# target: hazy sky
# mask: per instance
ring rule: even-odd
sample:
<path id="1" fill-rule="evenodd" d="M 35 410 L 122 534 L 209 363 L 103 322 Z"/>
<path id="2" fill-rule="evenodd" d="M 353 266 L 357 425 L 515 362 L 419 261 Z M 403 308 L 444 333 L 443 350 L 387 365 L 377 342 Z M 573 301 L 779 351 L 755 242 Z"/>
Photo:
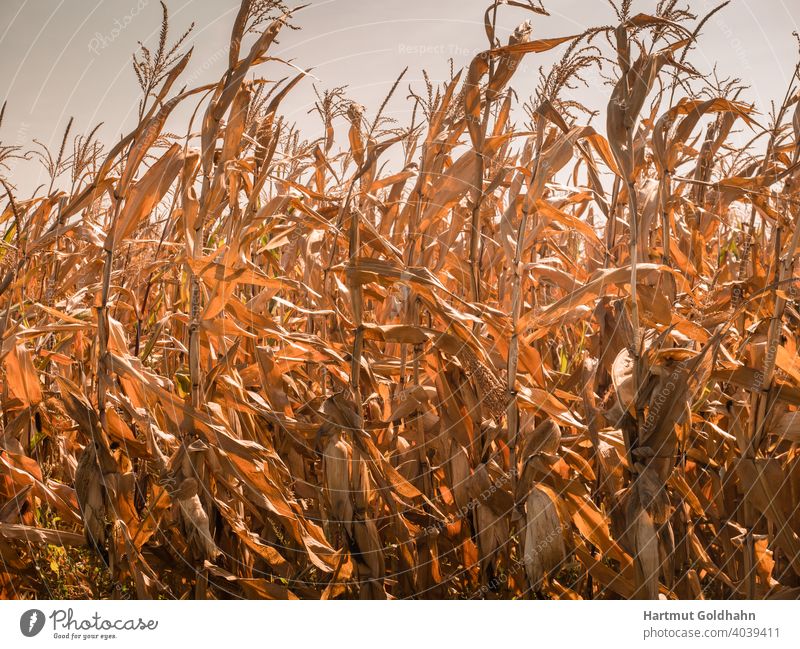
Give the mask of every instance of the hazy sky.
<path id="1" fill-rule="evenodd" d="M 0 87 L 8 105 L 0 133 L 1 143 L 29 145 L 34 137 L 56 148 L 70 115 L 76 119 L 73 133 L 87 131 L 102 120 L 101 139 L 111 141 L 135 122 L 139 91 L 130 65 L 139 40 L 151 45 L 157 41 L 161 12 L 158 0 L 0 0 Z M 313 66 L 321 87 L 349 85 L 348 95 L 374 111 L 402 68 L 410 68 L 391 110 L 402 121 L 409 104 L 404 100 L 408 83 L 420 87 L 421 71 L 427 68 L 434 80 L 446 76 L 451 56 L 457 68 L 468 64 L 474 53 L 487 47 L 482 18 L 488 0 L 311 0 L 313 4 L 299 13 L 295 21 L 302 31 L 286 31 L 272 52 L 305 67 Z M 707 23 L 692 60 L 699 69 L 710 70 L 716 62 L 721 75 L 736 75 L 751 85 L 747 98 L 763 108 L 783 94 L 798 53 L 792 31 L 798 30 L 799 0 L 734 0 Z M 189 86 L 217 80 L 227 65 L 228 40 L 239 0 L 167 0 L 173 38 L 193 21 L 197 24 L 190 41 L 196 50 L 183 78 Z M 533 16 L 535 38 L 577 34 L 589 26 L 614 23 L 614 16 L 606 0 L 544 0 L 551 17 Z M 313 93 L 310 81 L 302 83 L 283 105 L 285 114 L 307 125 L 311 137 L 318 124 L 306 115 Z M 528 55 L 512 81 L 523 100 L 534 87 L 538 66 L 553 59 L 547 55 Z M 22 188 L 33 189 L 45 176 L 33 163 L 23 163 L 11 177 Z M 499 20 L 504 40 L 514 27 L 531 14 L 501 6 Z M 694 13 L 704 14 L 718 3 L 714 0 L 688 0 Z M 276 66 L 262 68 L 267 78 L 280 78 L 287 73 Z M 647 0 L 634 0 L 635 11 L 648 11 L 654 3 Z M 590 88 L 579 95 L 589 103 L 599 96 Z"/>

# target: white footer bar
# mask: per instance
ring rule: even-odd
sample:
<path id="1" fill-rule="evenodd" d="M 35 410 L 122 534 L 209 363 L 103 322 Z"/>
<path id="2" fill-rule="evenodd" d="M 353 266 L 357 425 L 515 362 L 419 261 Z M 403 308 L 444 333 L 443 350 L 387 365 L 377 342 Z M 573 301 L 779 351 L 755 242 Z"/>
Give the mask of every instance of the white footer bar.
<path id="1" fill-rule="evenodd" d="M 682 643 L 682 647 L 760 646 L 777 648 L 800 646 L 800 608 L 797 601 L 652 602 L 632 601 L 562 602 L 524 601 L 406 601 L 384 602 L 356 601 L 311 602 L 218 601 L 214 602 L 136 601 L 0 601 L 0 635 L 2 647 L 57 647 L 101 645 L 120 649 L 194 646 L 233 649 L 255 641 L 262 647 L 333 649 L 355 649 L 362 647 L 385 649 L 440 646 L 533 648 L 550 641 L 569 644 L 556 646 L 595 646 L 598 641 L 620 647 L 665 646 Z"/>

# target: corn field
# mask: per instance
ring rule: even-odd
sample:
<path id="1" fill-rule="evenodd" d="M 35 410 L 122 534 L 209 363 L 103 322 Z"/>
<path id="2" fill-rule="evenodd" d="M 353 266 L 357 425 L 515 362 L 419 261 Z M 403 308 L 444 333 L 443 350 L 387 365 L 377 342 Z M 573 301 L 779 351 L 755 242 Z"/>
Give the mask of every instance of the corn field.
<path id="1" fill-rule="evenodd" d="M 795 262 L 800 236 L 800 67 L 770 109 L 746 102 L 746 83 L 694 67 L 706 22 L 729 3 L 697 16 L 674 0 L 661 0 L 652 14 L 637 13 L 630 0 L 609 4 L 615 23 L 564 36 L 548 35 L 546 7 L 522 0 L 495 1 L 484 12 L 486 49 L 443 82 L 408 83 L 401 71 L 382 105 L 365 107 L 349 99 L 347 88 L 317 89 L 312 113 L 323 136 L 310 140 L 281 114 L 281 103 L 299 85 L 316 85 L 311 72 L 274 54 L 275 42 L 296 39 L 303 13 L 274 0 L 243 0 L 231 28 L 227 70 L 217 82 L 186 88 L 181 77 L 193 53 L 172 30 L 165 4 L 159 43 L 134 55 L 134 75 L 141 89 L 137 126 L 107 146 L 69 121 L 59 151 L 0 146 L 0 360 L 0 598 L 392 599 L 411 598 L 665 599 L 800 598 L 800 319 Z M 31 198 L 14 188 L 18 157 L 39 158 L 50 178 Z M 544 51 L 557 62 L 539 73 L 536 92 L 526 101 L 513 91 L 522 59 L 535 66 Z M 406 125 L 386 117 L 387 104 L 400 101 L 413 107 Z M 496 35 L 499 15 L 524 19 L 507 40 Z M 588 76 L 598 106 L 586 107 L 574 96 Z M 280 82 L 260 76 L 266 63 L 282 71 Z"/>

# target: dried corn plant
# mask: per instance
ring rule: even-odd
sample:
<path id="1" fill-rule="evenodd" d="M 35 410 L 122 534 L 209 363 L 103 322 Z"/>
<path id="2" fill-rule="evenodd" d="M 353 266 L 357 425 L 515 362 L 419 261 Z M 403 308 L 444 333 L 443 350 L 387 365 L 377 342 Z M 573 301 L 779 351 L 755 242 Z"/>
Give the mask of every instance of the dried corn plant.
<path id="1" fill-rule="evenodd" d="M 105 151 L 91 132 L 68 147 L 71 124 L 56 155 L 37 147 L 50 184 L 27 199 L 13 189 L 14 147 L 1 147 L 3 186 L 0 316 L 2 372 L 0 458 L 0 597 L 276 598 L 800 598 L 800 367 L 795 260 L 800 236 L 800 116 L 797 68 L 771 115 L 743 102 L 741 84 L 705 74 L 690 63 L 706 20 L 663 0 L 654 14 L 634 14 L 628 1 L 615 6 L 617 22 L 576 35 L 543 38 L 547 11 L 538 4 L 496 1 L 485 11 L 486 49 L 444 83 L 409 89 L 414 118 L 406 126 L 384 118 L 387 103 L 402 101 L 402 74 L 381 106 L 365 107 L 347 99 L 347 89 L 316 90 L 323 137 L 309 141 L 280 114 L 282 100 L 309 75 L 270 53 L 277 36 L 289 40 L 303 21 L 282 3 L 243 0 L 232 29 L 228 68 L 216 84 L 182 88 L 186 32 L 170 45 L 165 5 L 159 46 L 133 58 L 142 93 L 138 125 Z M 528 102 L 518 101 L 513 85 L 522 60 L 549 50 L 559 53 Z M 604 129 L 572 94 L 588 73 L 607 80 Z M 180 103 L 195 107 L 182 135 L 165 132 L 167 119 Z M 526 14 L 506 43 L 495 35 L 500 12 Z M 260 77 L 262 65 L 282 66 L 289 76 L 276 83 Z"/>

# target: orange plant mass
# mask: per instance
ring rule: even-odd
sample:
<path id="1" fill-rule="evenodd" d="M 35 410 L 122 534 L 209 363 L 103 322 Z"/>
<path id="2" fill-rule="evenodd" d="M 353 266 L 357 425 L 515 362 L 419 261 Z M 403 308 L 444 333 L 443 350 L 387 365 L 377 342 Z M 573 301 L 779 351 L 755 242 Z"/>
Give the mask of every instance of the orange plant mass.
<path id="1" fill-rule="evenodd" d="M 797 270 L 800 206 L 800 117 L 797 66 L 769 113 L 745 101 L 742 81 L 720 79 L 692 62 L 710 14 L 698 15 L 662 0 L 652 14 L 635 12 L 629 0 L 612 3 L 615 23 L 560 37 L 547 36 L 547 9 L 530 2 L 494 2 L 485 12 L 486 48 L 444 81 L 409 86 L 400 73 L 382 104 L 365 107 L 349 99 L 347 88 L 319 89 L 312 113 L 322 122 L 322 137 L 309 139 L 281 113 L 282 102 L 298 85 L 314 83 L 309 72 L 274 55 L 274 42 L 295 39 L 303 15 L 277 1 L 243 0 L 232 24 L 225 73 L 213 83 L 185 86 L 189 30 L 173 37 L 165 4 L 159 43 L 133 56 L 141 96 L 136 127 L 104 147 L 95 131 L 75 137 L 72 119 L 57 151 L 0 145 L 0 357 L 0 598 L 366 598 L 752 599 L 800 597 L 800 456 Z M 50 178 L 32 197 L 16 189 L 15 157 L 39 157 Z M 527 102 L 513 91 L 522 66 L 547 52 L 556 58 Z M 590 75 L 601 119 L 575 98 L 575 90 Z M 388 104 L 411 101 L 414 116 L 405 124 L 386 117 Z M 496 31 L 500 13 L 524 20 L 502 43 Z"/>

